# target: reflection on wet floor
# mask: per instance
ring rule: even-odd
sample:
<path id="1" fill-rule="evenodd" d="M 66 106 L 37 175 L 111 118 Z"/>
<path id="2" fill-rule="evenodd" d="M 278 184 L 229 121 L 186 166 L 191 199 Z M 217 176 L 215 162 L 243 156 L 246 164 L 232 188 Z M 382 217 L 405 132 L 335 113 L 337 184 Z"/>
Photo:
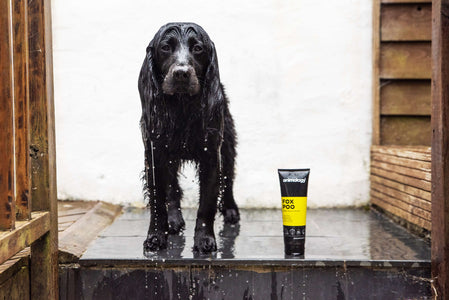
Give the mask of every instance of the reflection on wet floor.
<path id="1" fill-rule="evenodd" d="M 224 225 L 221 215 L 215 222 L 215 231 L 217 242 L 217 252 L 207 257 L 197 257 L 192 250 L 196 211 L 192 209 L 183 209 L 183 213 L 186 224 L 186 228 L 182 234 L 169 236 L 168 249 L 163 251 L 143 253 L 143 241 L 145 240 L 149 222 L 149 213 L 148 209 L 132 208 L 127 208 L 124 213 L 91 244 L 81 260 L 156 260 L 164 261 L 169 260 L 214 259 L 218 260 L 227 259 L 244 261 L 267 260 L 285 260 L 282 230 L 282 218 L 280 210 L 241 210 L 241 221 L 239 225 Z M 399 260 L 430 260 L 430 249 L 426 242 L 416 237 L 377 212 L 358 209 L 310 209 L 307 214 L 305 260 L 355 260 L 359 261 L 374 260 L 392 261 Z"/>

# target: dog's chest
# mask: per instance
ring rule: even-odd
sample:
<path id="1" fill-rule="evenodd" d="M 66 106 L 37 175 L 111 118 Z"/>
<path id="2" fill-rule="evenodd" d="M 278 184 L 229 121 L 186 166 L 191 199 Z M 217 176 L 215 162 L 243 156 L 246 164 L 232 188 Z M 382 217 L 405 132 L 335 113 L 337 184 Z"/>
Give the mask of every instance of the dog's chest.
<path id="1" fill-rule="evenodd" d="M 188 160 L 195 159 L 197 153 L 203 149 L 207 143 L 207 139 L 201 118 L 192 118 L 192 116 L 186 116 L 180 115 L 174 122 L 173 130 L 167 139 L 168 149 L 171 155 L 179 156 L 179 158 Z"/>

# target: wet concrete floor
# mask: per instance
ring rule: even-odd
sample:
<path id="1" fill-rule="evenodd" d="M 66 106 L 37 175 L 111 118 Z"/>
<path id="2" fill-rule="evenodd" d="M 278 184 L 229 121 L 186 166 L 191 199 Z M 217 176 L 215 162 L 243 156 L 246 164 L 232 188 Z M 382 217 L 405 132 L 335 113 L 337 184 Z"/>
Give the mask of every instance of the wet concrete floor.
<path id="1" fill-rule="evenodd" d="M 381 262 L 418 262 L 430 265 L 430 247 L 425 241 L 413 235 L 378 212 L 359 209 L 310 209 L 307 214 L 305 257 L 301 261 L 308 261 L 330 263 L 350 261 L 359 264 Z M 79 263 L 107 261 L 134 261 L 191 262 L 205 257 L 197 258 L 192 250 L 196 211 L 192 209 L 182 209 L 187 226 L 182 234 L 169 236 L 169 248 L 164 251 L 144 253 L 143 246 L 149 223 L 149 210 L 140 208 L 125 208 L 125 212 L 93 242 L 82 257 Z M 205 259 L 213 261 L 231 260 L 235 262 L 261 262 L 274 261 L 278 263 L 292 260 L 285 257 L 282 230 L 282 221 L 281 210 L 241 210 L 241 220 L 239 226 L 223 225 L 222 217 L 218 216 L 215 223 L 215 231 L 218 251 Z"/>

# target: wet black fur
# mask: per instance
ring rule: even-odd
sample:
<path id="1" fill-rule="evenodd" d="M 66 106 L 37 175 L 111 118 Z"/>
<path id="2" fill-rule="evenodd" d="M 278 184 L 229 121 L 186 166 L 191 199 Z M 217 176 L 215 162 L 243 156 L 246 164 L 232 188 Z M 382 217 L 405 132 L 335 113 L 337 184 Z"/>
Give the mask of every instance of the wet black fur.
<path id="1" fill-rule="evenodd" d="M 213 225 L 219 197 L 221 198 L 220 209 L 226 223 L 236 223 L 239 219 L 239 212 L 233 196 L 234 165 L 236 154 L 236 134 L 233 120 L 228 108 L 228 101 L 220 80 L 216 53 L 214 45 L 205 31 L 198 25 L 191 23 L 170 23 L 160 28 L 149 44 L 138 81 L 142 107 L 141 128 L 145 152 L 145 168 L 144 172 L 145 192 L 151 209 L 151 219 L 147 238 L 144 244 L 145 250 L 159 250 L 167 247 L 167 233 L 177 234 L 184 228 L 184 222 L 180 208 L 182 194 L 177 177 L 181 164 L 185 161 L 192 161 L 197 165 L 200 188 L 199 206 L 197 214 L 194 242 L 194 250 L 204 253 L 215 251 L 216 247 Z M 168 32 L 177 39 L 177 43 L 193 42 L 191 36 L 202 45 L 202 54 L 193 53 L 189 44 L 189 62 L 197 71 L 196 76 L 201 88 L 197 94 L 181 93 L 168 94 L 162 89 L 162 84 L 167 75 L 161 70 L 165 60 L 174 58 L 169 55 L 161 55 L 161 41 L 165 39 Z M 174 45 L 171 55 L 175 55 L 177 50 Z"/>

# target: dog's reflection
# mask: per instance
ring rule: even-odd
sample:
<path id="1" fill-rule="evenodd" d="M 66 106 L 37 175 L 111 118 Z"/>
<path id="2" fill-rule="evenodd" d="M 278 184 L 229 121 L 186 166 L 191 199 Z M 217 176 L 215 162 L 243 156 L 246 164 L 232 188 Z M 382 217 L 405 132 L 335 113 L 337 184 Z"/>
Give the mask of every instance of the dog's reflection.
<path id="1" fill-rule="evenodd" d="M 233 224 L 224 224 L 218 234 L 218 248 L 216 252 L 208 253 L 203 254 L 197 251 L 192 250 L 194 258 L 217 258 L 217 253 L 222 258 L 235 258 L 235 241 L 240 232 L 240 224 L 231 225 Z M 178 235 L 169 235 L 167 249 L 156 251 L 145 251 L 144 247 L 144 256 L 150 259 L 176 259 L 183 258 L 182 254 L 184 250 L 186 238 L 182 233 Z"/>
<path id="2" fill-rule="evenodd" d="M 178 235 L 169 235 L 167 242 L 168 243 L 167 248 L 162 250 L 156 251 L 146 251 L 144 246 L 143 252 L 145 257 L 152 259 L 175 259 L 182 258 L 182 253 L 185 247 L 185 237 L 182 233 Z"/>
<path id="3" fill-rule="evenodd" d="M 224 223 L 222 230 L 219 233 L 219 248 L 218 250 L 221 254 L 221 258 L 234 258 L 235 256 L 235 241 L 239 234 L 240 230 L 240 224 L 228 224 Z"/>

